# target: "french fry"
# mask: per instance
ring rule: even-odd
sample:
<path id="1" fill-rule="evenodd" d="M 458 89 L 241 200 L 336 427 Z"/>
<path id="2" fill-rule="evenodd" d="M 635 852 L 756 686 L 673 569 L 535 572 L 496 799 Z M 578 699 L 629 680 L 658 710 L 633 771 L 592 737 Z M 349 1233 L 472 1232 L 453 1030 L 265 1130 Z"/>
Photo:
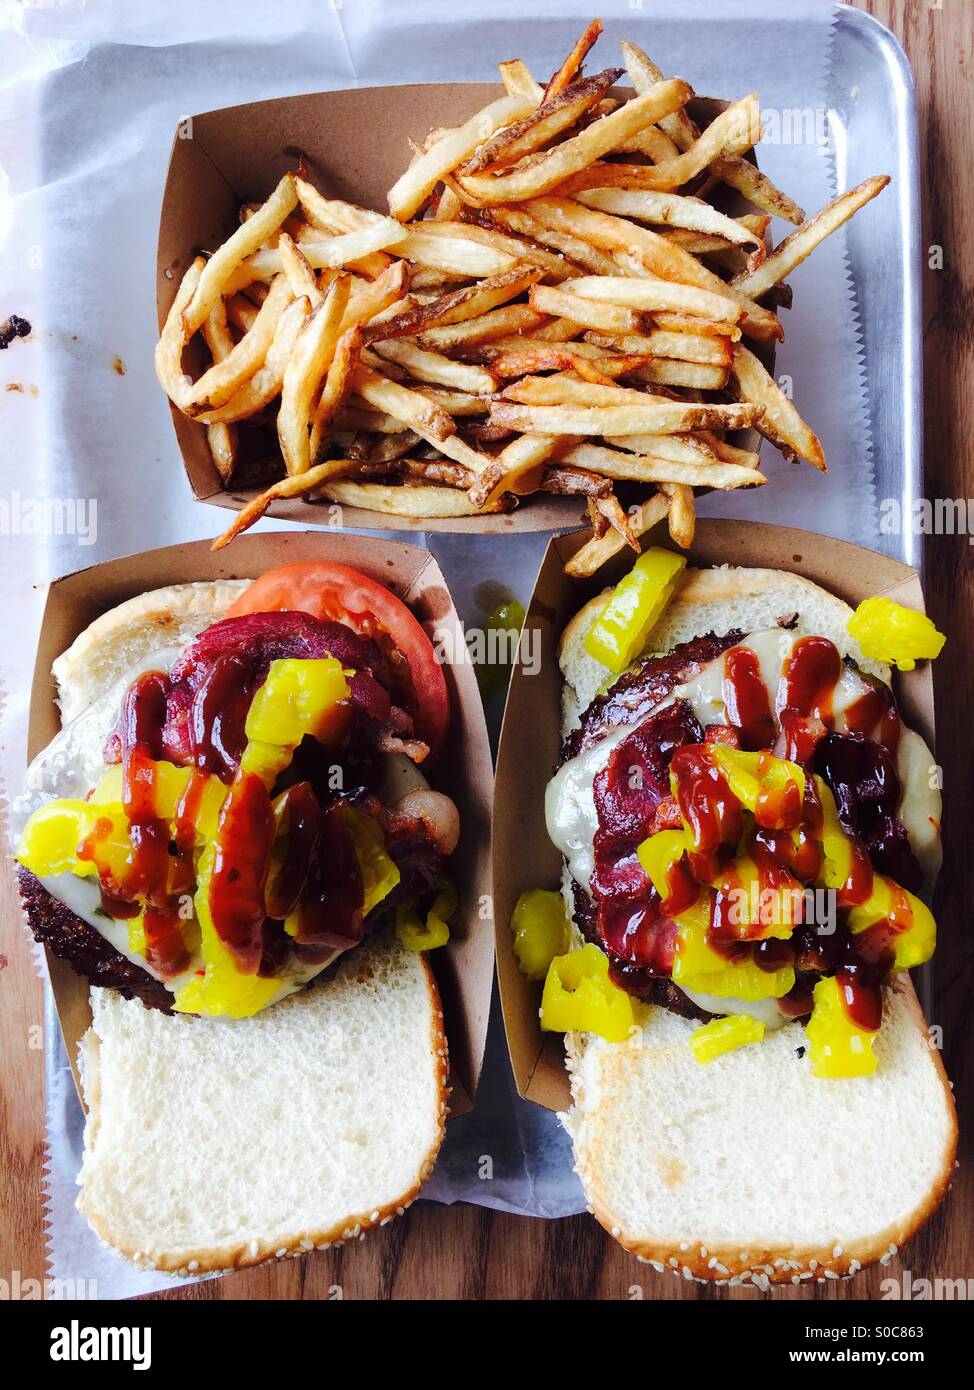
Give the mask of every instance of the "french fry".
<path id="1" fill-rule="evenodd" d="M 418 345 L 433 351 L 447 351 L 451 349 L 466 348 L 489 341 L 494 338 L 536 327 L 545 322 L 545 316 L 526 305 L 509 305 L 492 310 L 462 322 L 437 326 L 424 330 L 415 337 Z"/>
<path id="2" fill-rule="evenodd" d="M 653 315 L 656 328 L 663 331 L 677 333 L 705 334 L 734 342 L 739 341 L 742 335 L 738 324 L 728 321 L 716 322 L 679 312 L 661 311 Z"/>
<path id="3" fill-rule="evenodd" d="M 546 461 L 559 443 L 559 436 L 543 434 L 523 434 L 506 447 L 487 467 L 469 490 L 470 501 L 478 508 L 488 506 L 498 501 L 505 492 L 510 491 L 521 477 Z"/>
<path id="4" fill-rule="evenodd" d="M 303 495 L 315 489 L 328 479 L 332 479 L 355 470 L 355 461 L 348 459 L 328 460 L 305 471 L 278 481 L 239 511 L 231 524 L 221 536 L 212 542 L 211 550 L 216 551 L 225 547 L 237 536 L 254 524 L 265 514 L 275 500 Z"/>
<path id="5" fill-rule="evenodd" d="M 629 335 L 613 336 L 593 331 L 585 334 L 586 342 L 623 353 L 644 355 L 648 357 L 680 360 L 724 367 L 729 366 L 732 360 L 730 340 L 700 333 L 678 333 L 655 330 L 642 335 Z"/>
<path id="6" fill-rule="evenodd" d="M 155 350 L 154 363 L 158 380 L 174 405 L 183 410 L 192 389 L 192 381 L 183 371 L 182 358 L 186 340 L 184 335 L 183 324 L 185 311 L 195 294 L 206 263 L 201 255 L 196 258 L 186 271 L 169 311 Z"/>
<path id="7" fill-rule="evenodd" d="M 697 437 L 711 448 L 717 457 L 724 462 L 736 464 L 743 467 L 757 469 L 759 462 L 759 453 L 735 446 L 710 432 L 704 431 Z"/>
<path id="8" fill-rule="evenodd" d="M 625 541 L 616 531 L 607 531 L 603 537 L 594 537 L 582 547 L 565 565 L 565 573 L 579 577 L 585 577 L 593 574 L 624 547 Z M 634 536 L 642 535 L 669 513 L 670 499 L 662 494 L 656 493 L 629 513 L 629 527 Z"/>
<path id="9" fill-rule="evenodd" d="M 822 472 L 827 471 L 825 456 L 819 439 L 804 421 L 793 404 L 783 393 L 758 359 L 741 345 L 736 345 L 731 369 L 741 399 L 763 407 L 763 414 L 756 423 L 759 431 L 788 454 L 805 459 Z"/>
<path id="10" fill-rule="evenodd" d="M 407 169 L 388 192 L 389 212 L 402 223 L 411 218 L 433 190 L 443 174 L 451 171 L 493 132 L 528 115 L 535 104 L 530 96 L 520 95 L 501 97 L 478 112 L 460 127 L 446 132 Z"/>
<path id="11" fill-rule="evenodd" d="M 182 313 L 184 343 L 196 332 L 224 291 L 224 286 L 238 266 L 257 250 L 281 225 L 297 204 L 297 193 L 292 174 L 287 174 L 281 180 L 272 195 L 254 215 L 237 229 L 207 261 L 192 296 Z"/>
<path id="12" fill-rule="evenodd" d="M 639 93 L 647 91 L 655 84 L 664 79 L 665 75 L 639 47 L 626 40 L 621 40 L 620 44 L 626 69 L 635 89 Z M 660 120 L 660 127 L 668 136 L 680 152 L 688 149 L 699 136 L 699 132 L 686 111 L 682 109 Z"/>
<path id="13" fill-rule="evenodd" d="M 493 403 L 490 414 L 492 423 L 501 424 L 522 432 L 610 436 L 632 433 L 679 433 L 697 428 L 714 429 L 744 429 L 756 424 L 763 412 L 761 407 L 745 403 L 734 405 L 714 405 L 686 404 L 648 398 L 645 405 L 630 404 L 615 406 L 526 406 L 499 401 Z"/>
<path id="14" fill-rule="evenodd" d="M 578 465 L 615 480 L 660 484 L 668 483 L 729 489 L 762 485 L 767 478 L 756 469 L 745 468 L 729 463 L 682 463 L 644 454 L 635 454 L 590 444 L 578 444 L 561 454 L 562 462 Z"/>
<path id="15" fill-rule="evenodd" d="M 738 319 L 743 309 L 741 325 L 745 332 L 762 341 L 771 341 L 782 336 L 780 324 L 773 312 L 760 306 L 740 288 L 728 286 L 692 256 L 650 229 L 565 199 L 538 199 L 533 205 L 534 214 L 547 221 L 561 220 L 604 248 L 636 258 L 650 275 L 689 286 L 727 300 L 735 300 L 737 304 L 704 316 Z M 660 305 L 664 309 L 678 306 Z"/>
<path id="16" fill-rule="evenodd" d="M 537 242 L 541 242 L 563 253 L 568 260 L 593 274 L 618 274 L 618 266 L 611 256 L 606 254 L 583 239 L 557 227 L 547 225 L 531 215 L 532 203 L 521 205 L 492 207 L 487 215 L 493 220 L 515 232 L 528 236 Z"/>
<path id="17" fill-rule="evenodd" d="M 546 93 L 544 102 L 520 121 L 505 127 L 480 145 L 455 171 L 458 178 L 502 165 L 508 165 L 534 152 L 573 126 L 584 113 L 592 108 L 621 75 L 621 69 L 611 68 L 589 78 L 579 79 L 554 94 Z"/>
<path id="18" fill-rule="evenodd" d="M 650 384 L 688 388 L 696 390 L 723 390 L 727 382 L 729 372 L 725 368 L 712 365 L 659 358 L 640 367 L 633 373 L 634 379 Z"/>
<path id="19" fill-rule="evenodd" d="M 416 384 L 413 389 L 451 416 L 464 417 L 487 414 L 491 398 L 460 390 L 444 389 Z"/>
<path id="20" fill-rule="evenodd" d="M 326 434 L 326 429 L 351 390 L 352 373 L 356 366 L 362 365 L 360 359 L 362 330 L 358 323 L 346 329 L 339 329 L 340 334 L 329 365 L 327 375 L 315 408 L 309 443 L 309 458 L 315 463 L 319 462 Z"/>
<path id="21" fill-rule="evenodd" d="M 375 349 L 378 354 L 406 368 L 414 379 L 455 388 L 475 394 L 488 394 L 494 390 L 495 382 L 490 373 L 482 367 L 457 362 L 439 353 L 423 349 L 405 339 L 393 339 L 376 342 Z"/>
<path id="22" fill-rule="evenodd" d="M 603 31 L 602 19 L 592 19 L 558 70 L 549 81 L 543 95 L 543 103 L 548 103 L 571 84 L 580 70 L 586 56 Z"/>
<path id="23" fill-rule="evenodd" d="M 695 507 L 693 489 L 685 484 L 668 482 L 660 484 L 660 489 L 670 502 L 668 521 L 670 535 L 674 542 L 683 548 L 688 548 L 693 542 L 695 531 Z"/>
<path id="24" fill-rule="evenodd" d="M 585 343 L 573 343 L 566 346 L 544 345 L 517 347 L 508 349 L 490 361 L 491 370 L 496 377 L 503 379 L 522 377 L 531 372 L 574 370 L 581 376 L 591 380 L 611 381 L 616 377 L 626 375 L 646 364 L 646 355 L 600 355 L 598 350 Z"/>
<path id="25" fill-rule="evenodd" d="M 349 295 L 349 277 L 345 274 L 334 281 L 325 297 L 314 310 L 298 337 L 284 375 L 277 425 L 278 436 L 288 475 L 294 475 L 306 472 L 311 464 L 309 428 L 313 397 L 335 354 Z"/>
<path id="26" fill-rule="evenodd" d="M 430 221 L 409 224 L 409 232 L 416 230 L 427 238 L 456 239 L 476 243 L 511 259 L 515 268 L 539 267 L 546 276 L 557 281 L 568 278 L 576 273 L 576 268 L 561 255 L 554 253 L 547 248 L 521 236 L 511 236 L 490 224 L 490 215 L 477 212 L 461 222 L 445 223 Z"/>
<path id="27" fill-rule="evenodd" d="M 221 480 L 225 484 L 230 480 L 236 459 L 237 443 L 237 431 L 233 425 L 218 423 L 207 427 L 207 439 L 211 456 Z M 215 363 L 223 361 L 234 348 L 234 340 L 229 329 L 226 303 L 220 299 L 211 311 L 202 327 L 203 335 Z"/>
<path id="28" fill-rule="evenodd" d="M 854 188 L 838 196 L 797 229 L 771 253 L 757 270 L 734 278 L 733 289 L 749 296 L 760 296 L 790 273 L 824 240 L 853 216 L 855 212 L 879 194 L 890 181 L 889 176 L 877 176 L 865 180 Z"/>
<path id="29" fill-rule="evenodd" d="M 618 305 L 642 313 L 670 310 L 693 314 L 706 319 L 715 320 L 735 313 L 738 304 L 729 297 L 678 282 L 656 278 L 651 280 L 604 276 L 583 278 L 568 282 L 557 291 L 553 291 L 569 300 L 563 312 L 565 317 L 577 316 L 577 321 L 586 322 L 578 313 L 573 299 Z M 536 287 L 532 294 L 542 291 L 547 302 L 548 287 Z M 609 329 L 618 332 L 639 331 L 631 329 Z M 544 309 L 543 301 L 535 306 Z M 592 324 L 597 329 L 602 325 Z"/>
<path id="30" fill-rule="evenodd" d="M 499 63 L 498 67 L 502 82 L 509 96 L 523 97 L 535 103 L 540 103 L 544 95 L 544 90 L 535 80 L 523 60 L 515 59 Z"/>
<path id="31" fill-rule="evenodd" d="M 598 210 L 671 227 L 683 228 L 721 238 L 725 242 L 744 246 L 761 247 L 760 238 L 746 226 L 712 207 L 698 198 L 651 190 L 596 189 L 582 190 L 576 199 L 584 205 Z"/>
<path id="32" fill-rule="evenodd" d="M 564 317 L 581 326 L 598 329 L 605 332 L 623 334 L 640 332 L 644 322 L 640 314 L 617 303 L 599 302 L 592 296 L 586 297 L 549 286 L 534 285 L 529 294 L 530 306 L 542 313 Z M 569 286 L 588 283 L 587 279 L 569 282 Z"/>
<path id="33" fill-rule="evenodd" d="M 430 402 L 423 396 L 383 377 L 378 373 L 366 367 L 359 367 L 352 375 L 352 389 L 370 404 L 402 421 L 404 425 L 425 437 L 431 437 L 441 445 L 457 428 L 451 417 Z"/>
<path id="34" fill-rule="evenodd" d="M 605 442 L 612 447 L 674 462 L 710 466 L 719 461 L 721 456 L 707 440 L 715 437 L 704 430 L 693 434 L 675 434 L 671 435 L 637 434 L 621 436 L 605 436 Z M 747 454 L 750 462 L 745 465 L 743 459 L 735 460 L 748 467 L 756 469 L 758 460 L 757 454 Z"/>
<path id="35" fill-rule="evenodd" d="M 521 267 L 480 281 L 477 285 L 450 291 L 425 304 L 412 306 L 391 318 L 383 319 L 381 329 L 376 324 L 369 336 L 386 339 L 417 334 L 437 327 L 453 325 L 477 318 L 482 314 L 514 298 L 537 282 L 541 274 L 537 268 Z"/>
<path id="36" fill-rule="evenodd" d="M 723 155 L 710 162 L 710 171 L 715 177 L 744 196 L 756 207 L 773 216 L 778 216 L 798 226 L 804 221 L 804 212 L 798 204 L 776 187 L 772 181 L 750 161 L 737 155 Z"/>
<path id="37" fill-rule="evenodd" d="M 412 223 L 397 248 L 398 254 L 421 266 L 463 277 L 483 277 L 497 275 L 515 268 L 518 263 L 516 256 L 478 243 L 475 239 L 464 234 L 465 224 L 429 223 Z M 448 229 L 449 235 L 438 234 Z"/>
<path id="38" fill-rule="evenodd" d="M 462 187 L 473 197 L 485 205 L 500 202 L 521 202 L 546 192 L 616 148 L 617 144 L 632 134 L 684 105 L 692 93 L 686 83 L 672 79 L 662 83 L 543 154 L 537 161 L 510 172 L 497 175 L 485 173 L 471 175 L 460 180 Z"/>
<path id="39" fill-rule="evenodd" d="M 223 405 L 250 379 L 266 359 L 282 316 L 293 297 L 287 278 L 283 275 L 276 278 L 256 317 L 252 326 L 226 356 L 216 362 L 199 377 L 189 392 L 182 407 L 185 412 L 194 415 Z"/>
<path id="40" fill-rule="evenodd" d="M 325 496 L 343 505 L 358 507 L 389 514 L 419 518 L 441 518 L 471 516 L 481 513 L 507 510 L 502 502 L 476 507 L 465 492 L 450 487 L 430 486 L 407 487 L 344 480 L 325 483 L 321 490 Z"/>
<path id="41" fill-rule="evenodd" d="M 312 268 L 303 252 L 285 231 L 279 235 L 277 248 L 281 255 L 282 269 L 294 297 L 306 296 L 312 308 L 316 308 L 323 298 L 323 290 L 320 286 Z"/>
<path id="42" fill-rule="evenodd" d="M 241 421 L 259 412 L 279 394 L 282 388 L 284 373 L 296 340 L 308 316 L 309 308 L 307 300 L 303 297 L 290 303 L 278 323 L 274 338 L 263 364 L 223 406 L 205 412 L 197 417 L 200 423 L 208 425 Z"/>

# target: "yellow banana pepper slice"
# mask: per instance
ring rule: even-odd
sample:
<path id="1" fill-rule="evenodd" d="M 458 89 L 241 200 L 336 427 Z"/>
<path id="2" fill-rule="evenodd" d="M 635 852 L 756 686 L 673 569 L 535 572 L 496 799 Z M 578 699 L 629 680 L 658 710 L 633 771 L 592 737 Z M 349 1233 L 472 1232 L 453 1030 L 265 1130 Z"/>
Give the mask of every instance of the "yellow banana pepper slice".
<path id="1" fill-rule="evenodd" d="M 821 1078 L 857 1077 L 872 1074 L 879 1063 L 872 1048 L 877 1034 L 860 1029 L 851 1020 L 842 1002 L 839 982 L 831 975 L 818 981 L 814 989 L 812 1014 L 806 1026 L 810 1058 L 813 1074 Z"/>
<path id="2" fill-rule="evenodd" d="M 596 621 L 585 635 L 584 646 L 588 654 L 615 673 L 621 672 L 643 651 L 649 634 L 658 621 L 674 593 L 680 576 L 686 565 L 686 558 L 659 547 L 652 547 L 640 556 L 629 573 L 614 589 Z"/>
<path id="3" fill-rule="evenodd" d="M 864 655 L 872 659 L 895 665 L 901 671 L 914 670 L 917 659 L 935 659 L 945 644 L 946 638 L 926 615 L 906 607 L 886 597 L 875 596 L 862 600 L 847 624 L 848 631 L 858 643 Z"/>
<path id="4" fill-rule="evenodd" d="M 560 893 L 546 890 L 534 889 L 521 893 L 512 915 L 511 924 L 514 935 L 514 953 L 521 971 L 529 980 L 543 981 L 553 958 L 567 951 L 570 939 L 569 926 L 564 900 Z"/>
<path id="5" fill-rule="evenodd" d="M 627 1038 L 636 1022 L 632 998 L 609 979 L 609 959 L 595 945 L 588 943 L 582 948 L 554 958 L 551 962 L 544 985 L 540 1015 L 542 1030 L 564 1032 L 576 1030 L 595 1033 L 609 1041 L 618 1042 Z"/>
<path id="6" fill-rule="evenodd" d="M 690 1036 L 690 1047 L 698 1063 L 706 1065 L 717 1057 L 744 1045 L 761 1041 L 765 1033 L 765 1024 L 747 1015 L 733 1015 L 725 1017 L 716 1018 L 698 1027 Z"/>

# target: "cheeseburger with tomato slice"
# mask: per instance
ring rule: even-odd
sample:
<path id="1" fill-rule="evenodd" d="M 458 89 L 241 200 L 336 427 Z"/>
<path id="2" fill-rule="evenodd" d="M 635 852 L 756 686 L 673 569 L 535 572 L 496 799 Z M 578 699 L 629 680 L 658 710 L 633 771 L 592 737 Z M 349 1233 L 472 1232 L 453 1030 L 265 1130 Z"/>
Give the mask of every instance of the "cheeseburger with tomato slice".
<path id="1" fill-rule="evenodd" d="M 548 834 L 564 855 L 569 950 L 549 962 L 541 1010 L 542 1026 L 565 1032 L 574 1103 L 566 1119 L 589 1205 L 615 1237 L 647 1261 L 696 1279 L 726 1283 L 804 1282 L 844 1276 L 894 1251 L 936 1207 L 952 1175 L 957 1123 L 950 1088 L 906 972 L 933 954 L 936 926 L 925 902 L 940 864 L 940 795 L 932 753 L 900 715 L 888 664 L 937 654 L 944 639 L 926 618 L 879 597 L 856 610 L 797 574 L 730 567 L 685 570 L 684 558 L 653 548 L 614 589 L 595 597 L 567 624 L 558 653 L 565 680 L 562 758 L 545 794 Z M 535 893 L 520 903 L 515 919 L 521 963 L 544 930 Z"/>
<path id="2" fill-rule="evenodd" d="M 79 1204 L 102 1239 L 143 1265 L 186 1270 L 222 1269 L 342 1239 L 403 1209 L 430 1169 L 443 1134 L 446 1046 L 435 982 L 422 952 L 445 942 L 456 901 L 445 865 L 459 838 L 458 809 L 426 780 L 448 728 L 446 683 L 429 638 L 408 608 L 382 585 L 341 564 L 311 563 L 277 568 L 257 580 L 183 584 L 137 596 L 95 620 L 53 664 L 64 727 L 32 764 L 14 815 L 22 897 L 34 936 L 91 983 L 93 1023 L 81 1050 L 88 1118 Z"/>

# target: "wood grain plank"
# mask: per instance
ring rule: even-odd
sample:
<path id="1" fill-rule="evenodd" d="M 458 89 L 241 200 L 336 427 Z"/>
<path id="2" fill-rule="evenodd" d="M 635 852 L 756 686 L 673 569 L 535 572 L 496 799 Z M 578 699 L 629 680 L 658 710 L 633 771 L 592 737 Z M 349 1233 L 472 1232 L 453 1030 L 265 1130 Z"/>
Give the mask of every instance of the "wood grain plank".
<path id="1" fill-rule="evenodd" d="M 159 1297 L 190 1299 L 464 1298 L 603 1299 L 761 1297 L 755 1292 L 708 1289 L 652 1273 L 621 1250 L 588 1216 L 548 1223 L 481 1210 L 418 1204 L 403 1220 L 350 1247 L 248 1272 Z M 974 59 L 974 3 L 958 0 L 852 0 L 894 30 L 910 56 L 918 83 L 923 164 L 924 245 L 943 247 L 944 267 L 925 274 L 926 491 L 929 497 L 968 497 L 972 488 L 970 439 L 974 438 L 974 240 L 967 206 L 969 171 L 974 165 L 972 69 Z M 934 1023 L 943 1029 L 945 1056 L 962 1115 L 971 1115 L 974 1090 L 970 1052 L 970 999 L 974 962 L 967 926 L 971 898 L 970 851 L 966 842 L 974 781 L 970 675 L 974 648 L 974 554 L 965 536 L 930 537 L 926 551 L 928 607 L 950 640 L 936 667 L 939 758 L 947 772 L 945 786 L 945 866 L 937 893 L 940 938 Z M 0 951 L 7 962 L 0 973 L 0 1269 L 40 1277 L 44 1265 L 39 1195 L 42 1153 L 41 1054 L 30 1047 L 30 1028 L 41 1025 L 41 995 L 19 918 L 10 874 L 0 873 Z M 967 1277 L 974 1269 L 974 1180 L 969 1162 L 970 1141 L 962 1129 L 962 1165 L 947 1203 L 900 1260 L 846 1284 L 776 1290 L 775 1297 L 877 1297 L 882 1279 L 908 1266 L 916 1276 Z"/>

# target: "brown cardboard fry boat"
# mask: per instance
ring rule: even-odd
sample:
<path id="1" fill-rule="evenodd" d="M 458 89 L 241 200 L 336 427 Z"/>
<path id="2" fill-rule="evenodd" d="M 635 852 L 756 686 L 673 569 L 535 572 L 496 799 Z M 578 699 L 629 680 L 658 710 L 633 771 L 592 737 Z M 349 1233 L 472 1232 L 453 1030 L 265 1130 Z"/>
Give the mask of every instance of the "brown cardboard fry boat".
<path id="1" fill-rule="evenodd" d="M 136 554 L 71 574 L 49 586 L 33 680 L 28 733 L 28 757 L 33 758 L 60 728 L 51 663 L 95 617 L 133 595 L 170 584 L 199 580 L 257 577 L 278 565 L 324 559 L 351 566 L 387 586 L 409 605 L 428 633 L 442 636 L 444 651 L 465 651 L 460 621 L 439 567 L 428 551 L 406 543 L 321 533 L 267 533 L 240 538 L 231 551 L 211 552 L 208 542 L 194 542 Z M 453 797 L 461 816 L 461 838 L 451 861 L 450 876 L 458 889 L 459 903 L 448 946 L 430 957 L 442 997 L 451 1064 L 450 1115 L 463 1114 L 472 1107 L 483 1058 L 493 979 L 493 944 L 489 923 L 480 919 L 481 904 L 489 892 L 489 831 L 492 796 L 492 765 L 481 699 L 472 665 L 459 663 L 445 667 L 451 707 L 451 726 L 433 774 L 433 784 Z M 77 1086 L 77 1044 L 91 1022 L 88 984 L 64 962 L 47 951 L 47 960 L 61 1029 Z"/>
<path id="2" fill-rule="evenodd" d="M 282 176 L 304 157 L 313 183 L 328 195 L 386 213 L 388 191 L 408 162 L 407 136 L 422 137 L 430 128 L 456 126 L 503 92 L 496 84 L 443 83 L 333 91 L 260 101 L 198 114 L 180 121 L 174 138 L 161 207 L 156 270 L 157 313 L 161 329 L 186 269 L 200 249 L 215 249 L 237 226 L 242 202 L 267 198 Z M 415 518 L 384 513 L 301 498 L 274 500 L 267 514 L 303 523 L 334 528 L 338 514 L 344 527 L 502 534 L 567 529 L 581 522 L 585 499 L 540 494 L 525 499 L 513 512 L 456 518 Z M 275 431 L 246 427 L 240 431 L 242 447 L 253 451 L 246 463 L 262 472 L 260 486 L 232 485 L 225 490 L 212 461 L 204 427 L 170 405 L 177 440 L 195 500 L 238 510 L 257 497 L 277 474 L 267 471 L 268 460 L 280 463 Z M 696 98 L 689 107 L 696 121 L 706 126 L 727 103 L 713 99 Z M 735 194 L 721 200 L 723 210 L 736 216 L 751 206 Z M 745 431 L 731 438 L 743 447 L 757 449 L 757 434 Z M 774 349 L 762 346 L 758 354 L 771 367 Z M 189 349 L 186 358 L 189 368 L 200 368 Z"/>
<path id="3" fill-rule="evenodd" d="M 561 1035 L 541 1032 L 539 1018 L 541 987 L 522 976 L 514 956 L 510 919 L 519 894 L 530 888 L 558 888 L 561 881 L 561 855 L 547 837 L 544 813 L 544 791 L 559 756 L 562 680 L 557 658 L 559 638 L 568 620 L 600 590 L 617 582 L 630 566 L 630 557 L 622 554 L 591 579 L 582 582 L 564 574 L 563 565 L 591 535 L 587 531 L 551 539 L 526 613 L 524 642 L 533 640 L 531 676 L 522 662 L 515 663 L 505 711 L 496 768 L 492 860 L 498 980 L 510 1055 L 519 1095 L 551 1110 L 566 1110 L 571 1100 Z M 701 519 L 689 557 L 690 566 L 732 565 L 781 569 L 801 574 L 854 605 L 871 595 L 887 595 L 909 607 L 923 611 L 923 596 L 918 573 L 897 560 L 854 545 L 803 531 L 755 522 Z M 933 746 L 933 683 L 928 663 L 895 679 L 896 695 L 907 722 Z M 646 536 L 646 544 L 669 544 L 664 526 Z"/>

